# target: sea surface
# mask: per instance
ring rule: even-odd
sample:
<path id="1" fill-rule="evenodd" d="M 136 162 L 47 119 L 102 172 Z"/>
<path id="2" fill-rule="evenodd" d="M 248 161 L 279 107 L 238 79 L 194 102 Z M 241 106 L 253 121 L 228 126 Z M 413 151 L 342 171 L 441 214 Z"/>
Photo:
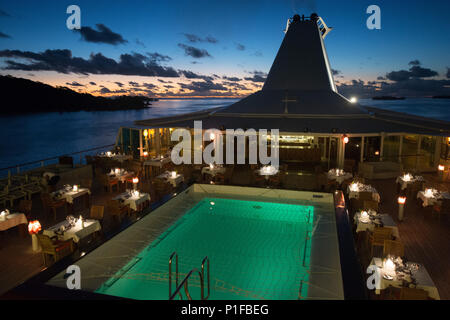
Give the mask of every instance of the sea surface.
<path id="1" fill-rule="evenodd" d="M 92 112 L 45 113 L 9 116 L 0 116 L 0 125 L 2 134 L 0 140 L 0 175 L 2 168 L 76 152 L 88 149 L 115 143 L 119 127 L 131 125 L 136 120 L 168 116 L 232 104 L 239 99 L 167 99 L 154 102 L 152 108 L 141 110 Z M 431 99 L 421 98 L 392 101 L 359 100 L 360 104 L 444 120 L 450 121 L 450 99 Z"/>

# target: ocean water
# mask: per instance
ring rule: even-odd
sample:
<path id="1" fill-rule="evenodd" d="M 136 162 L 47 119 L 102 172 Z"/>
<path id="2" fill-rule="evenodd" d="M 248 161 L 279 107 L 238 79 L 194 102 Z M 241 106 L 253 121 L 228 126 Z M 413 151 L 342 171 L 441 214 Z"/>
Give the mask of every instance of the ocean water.
<path id="1" fill-rule="evenodd" d="M 212 107 L 225 106 L 238 101 L 238 99 L 181 99 L 175 100 L 170 99 L 154 102 L 151 108 L 144 110 L 92 112 L 45 113 L 26 115 L 0 116 L 0 125 L 2 133 L 0 140 L 0 169 L 24 163 L 48 158 L 115 143 L 119 127 L 130 125 L 136 120 L 167 116 L 184 113 L 197 111 Z M 440 99 L 408 99 L 396 101 L 384 101 L 360 100 L 361 104 L 402 112 L 450 121 L 450 100 Z"/>

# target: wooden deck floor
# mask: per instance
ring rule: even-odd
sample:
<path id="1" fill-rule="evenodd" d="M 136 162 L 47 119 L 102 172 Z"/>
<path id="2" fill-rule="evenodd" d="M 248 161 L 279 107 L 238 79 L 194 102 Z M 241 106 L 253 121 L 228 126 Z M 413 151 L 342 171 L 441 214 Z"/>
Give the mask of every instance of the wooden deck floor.
<path id="1" fill-rule="evenodd" d="M 424 264 L 438 289 L 441 299 L 450 299 L 450 219 L 440 221 L 436 219 L 424 218 L 423 210 L 413 201 L 408 201 L 405 211 L 405 218 L 403 222 L 397 222 L 397 202 L 396 185 L 394 179 L 384 180 L 366 181 L 377 188 L 381 196 L 381 212 L 390 214 L 398 224 L 401 239 L 405 246 L 405 253 L 409 260 Z M 41 254 L 32 252 L 31 247 L 31 238 L 28 236 L 24 238 L 19 237 L 17 230 L 12 229 L 0 236 L 0 295 L 23 282 L 39 272 L 44 268 Z M 39 217 L 44 229 L 56 223 L 50 218 L 40 217 L 42 209 L 38 196 L 34 204 L 33 213 Z M 93 193 L 92 204 L 103 204 L 115 194 L 107 193 L 97 188 Z M 439 183 L 436 175 L 423 175 L 427 180 L 439 190 L 450 190 L 450 183 Z M 104 227 L 105 232 L 117 228 L 110 216 L 106 212 Z M 64 219 L 64 212 L 60 212 L 59 220 Z"/>
<path id="2" fill-rule="evenodd" d="M 450 299 L 450 218 L 442 218 L 440 222 L 436 217 L 432 217 L 424 215 L 424 211 L 417 203 L 416 199 L 408 199 L 405 208 L 405 216 L 403 221 L 399 222 L 397 217 L 398 209 L 396 189 L 396 185 L 394 179 L 385 180 L 367 181 L 371 184 L 379 191 L 381 198 L 381 213 L 387 213 L 391 215 L 398 225 L 401 240 L 405 247 L 405 256 L 411 261 L 421 263 L 424 265 L 438 289 L 441 299 Z M 439 190 L 449 190 L 449 183 L 440 183 L 437 179 L 437 175 L 424 174 L 427 184 L 434 187 Z"/>

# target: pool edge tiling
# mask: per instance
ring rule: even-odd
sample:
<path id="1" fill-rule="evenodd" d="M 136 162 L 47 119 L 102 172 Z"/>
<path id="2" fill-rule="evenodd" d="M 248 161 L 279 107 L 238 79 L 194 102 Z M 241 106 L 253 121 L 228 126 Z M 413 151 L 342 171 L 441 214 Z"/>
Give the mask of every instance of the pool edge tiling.
<path id="1" fill-rule="evenodd" d="M 119 275 L 123 275 L 134 267 L 133 261 L 140 253 L 168 230 L 183 220 L 184 215 L 206 198 L 252 201 L 314 207 L 312 224 L 307 230 L 303 260 L 299 260 L 299 269 L 305 269 L 307 274 L 298 285 L 298 296 L 292 295 L 292 287 L 289 295 L 260 295 L 261 299 L 344 299 L 339 253 L 339 247 L 332 194 L 245 187 L 239 187 L 195 184 L 184 191 L 81 259 L 77 263 L 81 270 L 81 289 L 92 292 L 109 291 L 99 290 L 105 282 L 109 281 L 114 284 L 114 279 Z M 64 274 L 60 273 L 46 283 L 51 286 L 66 287 Z M 192 294 L 194 299 L 199 297 L 199 289 L 193 285 Z M 211 263 L 211 278 L 214 278 L 214 267 L 219 268 L 212 258 Z M 189 268 L 200 267 L 201 261 L 195 263 L 189 260 Z M 169 255 L 163 261 L 167 270 Z M 180 259 L 181 263 L 187 259 L 181 255 Z M 296 281 L 295 275 L 291 268 L 293 281 Z M 218 296 L 222 299 L 229 299 L 229 296 Z M 241 299 L 237 296 L 230 299 Z M 160 299 L 168 299 L 168 291 L 167 296 Z M 168 280 L 164 285 L 168 287 Z M 243 295 L 243 299 L 250 298 Z M 129 293 L 126 297 L 130 298 Z"/>

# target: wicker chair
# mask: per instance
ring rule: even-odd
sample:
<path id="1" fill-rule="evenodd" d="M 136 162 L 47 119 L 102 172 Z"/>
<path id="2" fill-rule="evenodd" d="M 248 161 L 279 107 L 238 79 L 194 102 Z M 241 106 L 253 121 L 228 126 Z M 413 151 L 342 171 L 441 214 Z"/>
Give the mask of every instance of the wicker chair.
<path id="1" fill-rule="evenodd" d="M 119 201 L 115 200 L 108 200 L 107 203 L 107 210 L 109 214 L 115 218 L 120 222 L 121 222 L 122 218 L 122 216 L 127 215 L 129 215 L 131 211 L 129 205 L 121 205 Z"/>
<path id="2" fill-rule="evenodd" d="M 369 242 L 371 257 L 373 257 L 373 251 L 374 247 L 378 246 L 384 248 L 384 241 L 387 240 L 392 240 L 392 229 L 390 228 L 381 227 L 379 228 L 374 228 L 374 229 L 369 235 L 368 242 Z"/>
<path id="3" fill-rule="evenodd" d="M 412 288 L 401 288 L 400 293 L 400 300 L 428 300 L 428 292 L 422 289 Z"/>
<path id="4" fill-rule="evenodd" d="M 100 233 L 103 234 L 103 229 L 104 211 L 104 206 L 94 205 L 92 205 L 90 209 L 90 219 L 98 220 L 101 226 Z"/>
<path id="5" fill-rule="evenodd" d="M 401 257 L 405 256 L 404 255 L 404 246 L 402 242 L 397 240 L 384 240 L 383 253 L 384 256 L 391 255 Z"/>
<path id="6" fill-rule="evenodd" d="M 363 202 L 363 206 L 364 210 L 373 210 L 378 211 L 379 208 L 378 203 L 377 201 L 369 200 L 364 200 Z"/>
<path id="7" fill-rule="evenodd" d="M 440 205 L 438 204 L 433 206 L 433 210 L 432 211 L 433 215 L 438 215 L 438 218 L 440 221 L 441 215 L 446 215 L 448 218 L 448 216 L 450 213 L 450 200 L 448 199 L 443 199 L 441 204 Z"/>
<path id="8" fill-rule="evenodd" d="M 41 247 L 45 266 L 47 266 L 47 255 L 53 256 L 55 262 L 56 262 L 68 255 L 70 255 L 74 250 L 74 245 L 72 239 L 65 241 L 53 240 L 48 236 L 41 234 L 36 234 Z"/>
<path id="9" fill-rule="evenodd" d="M 66 208 L 65 209 L 67 215 L 67 203 L 65 199 L 55 200 L 53 199 L 49 193 L 41 193 L 41 198 L 45 212 L 48 214 L 50 210 L 53 212 L 54 216 L 54 220 L 56 220 L 57 213 L 57 209 L 62 207 Z"/>
<path id="10" fill-rule="evenodd" d="M 116 186 L 118 192 L 119 190 L 119 180 L 117 179 L 111 179 L 105 174 L 103 174 L 99 176 L 100 181 L 103 187 L 111 192 L 113 191 L 113 187 Z"/>
<path id="11" fill-rule="evenodd" d="M 21 213 L 23 213 L 26 215 L 27 219 L 29 219 L 31 218 L 32 202 L 31 200 L 20 200 L 18 207 L 18 211 Z"/>

